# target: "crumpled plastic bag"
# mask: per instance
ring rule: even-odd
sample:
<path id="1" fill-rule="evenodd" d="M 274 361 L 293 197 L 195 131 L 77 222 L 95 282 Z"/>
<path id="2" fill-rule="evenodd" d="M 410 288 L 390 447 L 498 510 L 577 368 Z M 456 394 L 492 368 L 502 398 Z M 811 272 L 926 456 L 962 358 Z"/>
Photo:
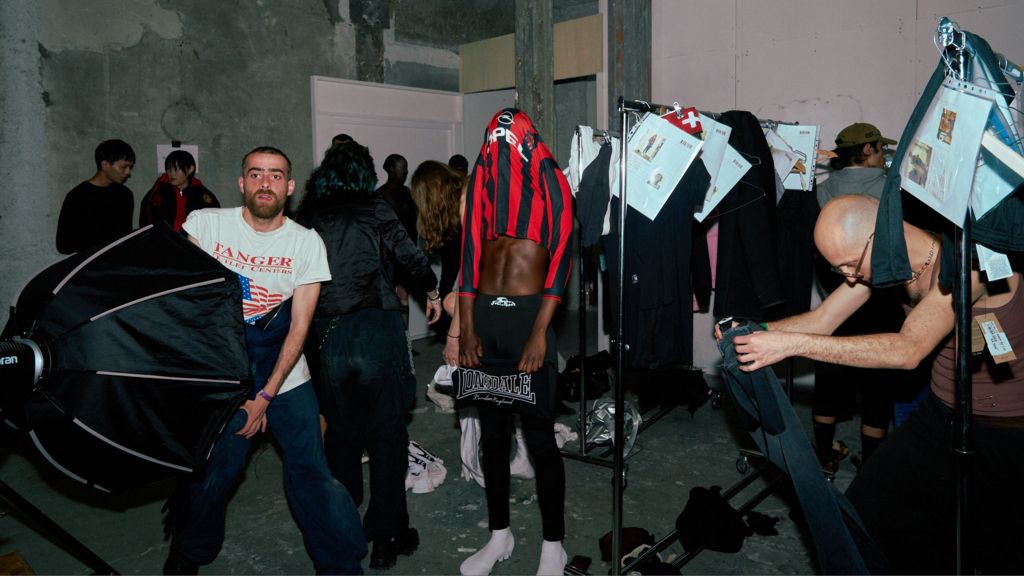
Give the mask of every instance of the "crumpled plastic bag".
<path id="1" fill-rule="evenodd" d="M 598 399 L 593 404 L 587 415 L 587 425 L 586 442 L 588 446 L 611 443 L 614 445 L 615 415 L 615 404 L 614 399 Z M 633 401 L 624 400 L 624 425 L 625 441 L 623 445 L 623 456 L 628 456 L 634 446 L 642 420 L 640 413 Z"/>

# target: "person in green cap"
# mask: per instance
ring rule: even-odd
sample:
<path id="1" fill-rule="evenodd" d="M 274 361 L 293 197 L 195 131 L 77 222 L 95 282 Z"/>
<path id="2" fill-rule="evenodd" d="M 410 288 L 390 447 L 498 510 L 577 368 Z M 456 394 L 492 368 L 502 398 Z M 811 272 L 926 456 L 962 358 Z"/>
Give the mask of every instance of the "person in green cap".
<path id="1" fill-rule="evenodd" d="M 840 131 L 835 140 L 836 146 L 834 152 L 836 156 L 830 160 L 831 170 L 828 179 L 817 185 L 817 200 L 821 207 L 831 199 L 846 194 L 865 194 L 880 198 L 885 178 L 885 158 L 887 145 L 895 145 L 896 141 L 884 137 L 878 128 L 871 124 L 861 122 L 850 125 Z"/>
<path id="2" fill-rule="evenodd" d="M 815 384 L 813 396 L 812 417 L 816 451 L 824 469 L 834 474 L 848 450 L 843 444 L 834 444 L 837 420 L 848 419 L 857 409 L 857 397 L 860 396 L 860 455 L 851 458 L 858 467 L 871 456 L 885 438 L 892 415 L 896 390 L 900 389 L 900 397 L 908 395 L 901 390 L 905 382 L 918 380 L 924 371 L 910 375 L 903 371 L 847 367 L 820 361 L 815 363 Z M 835 157 L 830 160 L 832 171 L 827 179 L 817 184 L 817 198 L 821 208 L 832 198 L 854 194 L 880 198 L 886 176 L 885 163 L 886 146 L 896 141 L 884 137 L 875 125 L 860 122 L 846 126 L 836 137 Z M 874 290 L 868 301 L 837 328 L 835 335 L 846 336 L 899 331 L 905 317 L 899 294 L 894 289 Z M 830 293 L 843 283 L 844 278 L 831 272 L 825 258 L 818 258 L 817 277 L 821 288 Z M 906 386 L 916 389 L 917 385 L 911 383 Z"/>

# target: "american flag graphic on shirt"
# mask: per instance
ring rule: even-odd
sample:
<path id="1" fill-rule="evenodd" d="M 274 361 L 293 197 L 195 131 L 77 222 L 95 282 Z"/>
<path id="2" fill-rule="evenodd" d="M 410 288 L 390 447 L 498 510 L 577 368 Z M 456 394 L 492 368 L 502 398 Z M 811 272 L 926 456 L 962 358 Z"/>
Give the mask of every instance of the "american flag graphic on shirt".
<path id="1" fill-rule="evenodd" d="M 277 293 L 273 293 L 264 287 L 258 284 L 252 279 L 239 274 L 238 276 L 242 290 L 242 298 L 243 316 L 246 323 L 252 324 L 282 302 L 284 295 Z"/>

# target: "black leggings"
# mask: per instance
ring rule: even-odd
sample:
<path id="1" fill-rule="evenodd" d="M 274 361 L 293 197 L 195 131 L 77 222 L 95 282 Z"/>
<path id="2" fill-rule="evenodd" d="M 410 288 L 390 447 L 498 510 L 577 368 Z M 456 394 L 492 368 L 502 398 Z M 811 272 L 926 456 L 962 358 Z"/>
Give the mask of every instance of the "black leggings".
<path id="1" fill-rule="evenodd" d="M 554 419 L 521 416 L 525 439 L 534 467 L 537 493 L 541 511 L 544 541 L 560 541 L 564 539 L 564 518 L 565 476 L 562 458 L 554 438 Z M 487 358 L 518 359 L 534 322 L 541 300 L 540 295 L 520 297 L 501 297 L 478 294 L 474 309 L 475 325 Z M 478 407 L 481 430 L 481 465 L 485 480 L 489 525 L 491 530 L 509 528 L 510 462 L 511 442 L 514 429 L 514 414 L 490 407 Z M 549 327 L 547 335 L 547 360 L 543 369 L 549 371 L 549 382 L 555 383 L 555 340 L 553 330 Z"/>

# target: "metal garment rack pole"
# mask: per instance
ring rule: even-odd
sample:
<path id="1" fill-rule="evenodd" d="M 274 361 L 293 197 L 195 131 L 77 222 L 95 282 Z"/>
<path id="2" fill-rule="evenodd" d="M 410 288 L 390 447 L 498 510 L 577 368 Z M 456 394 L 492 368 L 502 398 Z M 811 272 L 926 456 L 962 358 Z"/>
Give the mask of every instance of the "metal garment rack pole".
<path id="1" fill-rule="evenodd" d="M 587 427 L 586 418 L 587 414 L 586 405 L 586 374 L 587 339 L 586 334 L 587 322 L 586 318 L 587 310 L 587 278 L 585 268 L 582 234 L 578 234 L 577 252 L 579 256 L 579 284 L 578 327 L 579 349 L 579 391 L 580 397 L 577 413 L 578 447 L 578 453 L 567 450 L 562 451 L 563 456 L 586 463 L 607 467 L 612 467 L 612 463 L 605 458 L 590 456 L 586 445 Z M 582 168 L 577 172 L 582 176 Z"/>
<path id="2" fill-rule="evenodd" d="M 973 564 L 968 552 L 970 548 L 965 542 L 969 539 L 967 522 L 970 502 L 969 492 L 971 483 L 970 469 L 973 458 L 972 401 L 972 380 L 970 366 L 970 343 L 972 302 L 971 293 L 971 215 L 969 207 L 962 225 L 955 237 L 957 271 L 954 284 L 954 303 L 956 334 L 956 375 L 954 399 L 954 410 L 953 449 L 955 461 L 955 478 L 957 494 L 955 544 L 956 548 L 957 574 L 972 574 Z M 970 83 L 971 79 L 969 56 L 966 49 L 966 35 L 955 24 L 944 18 L 938 27 L 951 29 L 955 39 L 950 49 L 956 58 L 960 79 Z"/>
<path id="3" fill-rule="evenodd" d="M 762 464 L 721 493 L 722 498 L 727 501 L 750 485 L 768 469 L 774 470 L 774 476 L 768 479 L 766 485 L 735 511 L 741 516 L 750 511 L 773 491 L 775 485 L 785 477 L 783 473 L 766 462 Z M 670 545 L 678 538 L 679 531 L 674 529 L 660 540 L 640 554 L 631 562 L 622 568 L 622 573 L 629 573 Z M 703 545 L 692 550 L 688 550 L 673 560 L 672 565 L 679 568 L 689 562 L 707 547 Z"/>
<path id="4" fill-rule="evenodd" d="M 577 252 L 579 256 L 578 327 L 579 351 L 579 367 L 580 373 L 579 390 L 580 396 L 577 414 L 577 427 L 579 439 L 579 449 L 577 453 L 567 450 L 562 451 L 563 456 L 587 463 L 607 467 L 612 467 L 612 463 L 605 458 L 595 457 L 588 455 L 586 444 L 587 427 L 586 422 L 586 373 L 587 339 L 586 334 L 587 322 L 586 318 L 587 310 L 587 286 L 586 265 L 584 258 L 583 236 L 581 232 L 577 237 Z M 582 161 L 582 136 L 579 126 L 576 130 L 577 144 L 577 174 L 581 179 L 583 170 Z"/>
<path id="5" fill-rule="evenodd" d="M 955 464 L 955 479 L 957 495 L 955 524 L 956 528 L 955 538 L 957 574 L 971 574 L 974 569 L 974 562 L 970 555 L 968 516 L 970 512 L 971 466 L 974 454 L 972 395 L 972 379 L 970 367 L 971 352 L 968 343 L 972 327 L 971 258 L 972 238 L 970 207 L 954 237 L 956 267 L 953 296 L 956 333 L 956 376 L 954 396 L 953 449 Z M 973 83 L 973 65 L 967 35 L 957 24 L 944 17 L 937 26 L 936 35 L 946 42 L 944 51 L 950 55 L 955 66 L 952 72 L 962 81 Z M 1021 68 L 1001 54 L 996 54 L 999 69 L 996 73 L 1005 73 L 1018 82 L 1024 79 Z"/>
<path id="6" fill-rule="evenodd" d="M 578 293 L 579 301 L 578 338 L 579 342 L 580 398 L 578 402 L 577 427 L 580 439 L 578 451 L 562 450 L 562 456 L 579 461 L 609 468 L 614 468 L 614 462 L 607 457 L 614 448 L 609 449 L 599 456 L 591 456 L 586 444 L 587 426 L 586 420 L 587 412 L 586 405 L 587 397 L 586 393 L 587 321 L 587 279 L 582 234 L 579 234 L 576 250 L 579 255 L 579 288 Z M 671 407 L 661 407 L 652 415 L 645 414 L 637 433 L 639 434 L 666 414 L 671 411 Z M 577 173 L 581 179 L 583 170 L 582 159 L 582 135 L 578 126 L 576 130 L 577 144 Z M 601 130 L 602 135 L 606 138 L 617 136 L 613 131 Z M 616 372 L 615 385 L 619 385 L 621 373 Z"/>
<path id="7" fill-rule="evenodd" d="M 624 438 L 624 388 L 622 377 L 624 370 L 624 352 L 626 348 L 623 338 L 623 321 L 625 314 L 623 294 L 625 267 L 626 214 L 628 207 L 626 161 L 627 148 L 626 144 L 629 134 L 629 113 L 634 112 L 651 112 L 657 109 L 658 105 L 639 100 L 625 100 L 621 95 L 618 100 L 621 139 L 619 162 L 619 197 L 620 207 L 617 225 L 618 231 L 618 267 L 615 332 L 612 344 L 615 379 L 614 398 L 615 413 L 613 438 L 620 439 Z M 613 491 L 612 574 L 619 574 L 621 567 L 622 513 L 624 482 L 624 441 L 614 442 L 613 467 Z"/>
<path id="8" fill-rule="evenodd" d="M 616 309 L 616 325 L 612 343 L 615 380 L 614 397 L 615 413 L 614 438 L 623 438 L 624 430 L 624 387 L 622 383 L 622 375 L 624 371 L 623 359 L 626 346 L 623 340 L 623 321 L 625 313 L 623 299 L 625 266 L 626 220 L 625 216 L 628 208 L 626 163 L 627 153 L 626 139 L 628 139 L 630 126 L 629 113 L 652 112 L 675 109 L 677 114 L 681 113 L 680 107 L 654 104 L 641 100 L 627 100 L 620 96 L 618 100 L 618 108 L 620 115 L 620 132 L 622 141 L 620 146 L 619 199 L 621 207 L 617 224 L 618 234 L 619 250 Z M 613 479 L 612 574 L 621 574 L 621 550 L 623 491 L 625 486 L 623 442 L 614 442 Z M 783 122 L 771 121 L 777 125 Z"/>
<path id="9" fill-rule="evenodd" d="M 630 133 L 630 113 L 654 112 L 658 110 L 675 109 L 677 114 L 681 112 L 679 108 L 653 104 L 643 100 L 628 100 L 618 95 L 618 113 L 620 113 L 622 142 L 618 156 L 618 203 L 620 207 L 617 224 L 618 236 L 618 277 L 617 282 L 618 296 L 615 302 L 615 328 L 611 345 L 615 378 L 615 413 L 614 438 L 623 439 L 625 425 L 623 414 L 625 407 L 625 388 L 622 384 L 623 360 L 626 344 L 623 340 L 623 321 L 626 315 L 626 309 L 623 300 L 626 270 L 626 214 L 628 207 L 626 165 L 626 142 Z M 611 574 L 620 574 L 622 567 L 623 511 L 623 492 L 625 485 L 623 443 L 615 441 L 611 481 L 612 491 L 611 514 L 612 519 L 611 540 Z"/>

